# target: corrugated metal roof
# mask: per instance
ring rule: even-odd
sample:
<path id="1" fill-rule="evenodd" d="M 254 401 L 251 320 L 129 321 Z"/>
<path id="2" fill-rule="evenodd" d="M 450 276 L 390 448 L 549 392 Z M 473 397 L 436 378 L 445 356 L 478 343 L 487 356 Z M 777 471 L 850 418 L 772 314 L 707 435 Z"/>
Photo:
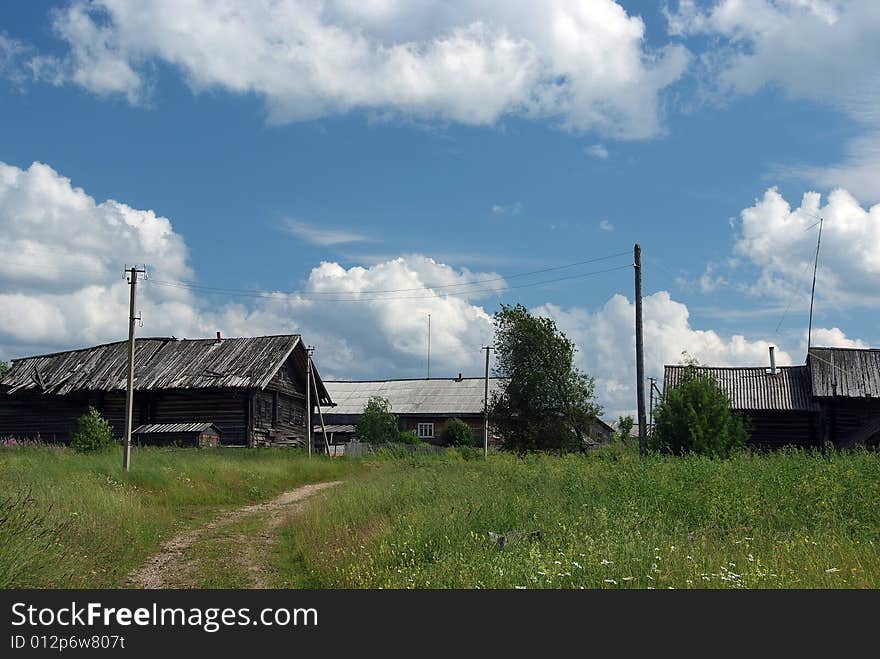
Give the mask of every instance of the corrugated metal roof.
<path id="1" fill-rule="evenodd" d="M 817 409 L 816 404 L 811 400 L 809 372 L 806 366 L 778 367 L 776 375 L 771 375 L 768 370 L 762 367 L 696 367 L 697 373 L 713 377 L 730 400 L 732 409 L 738 410 L 813 411 Z M 687 366 L 666 365 L 664 377 L 664 392 L 679 385 Z"/>
<path id="2" fill-rule="evenodd" d="M 193 423 L 178 423 L 146 424 L 142 425 L 131 432 L 135 434 L 175 433 L 191 432 L 203 432 L 212 429 L 218 434 L 220 433 L 219 429 L 211 422 L 195 422 Z"/>
<path id="3" fill-rule="evenodd" d="M 818 347 L 809 349 L 808 364 L 810 369 L 813 395 L 819 397 L 880 398 L 880 349 L 829 348 Z"/>
<path id="4" fill-rule="evenodd" d="M 246 338 L 204 339 L 147 338 L 137 340 L 135 356 L 135 390 L 221 388 L 264 388 L 300 341 L 300 335 L 280 335 Z M 126 389 L 128 368 L 128 343 L 123 341 L 87 348 L 13 360 L 12 366 L 0 383 L 10 393 L 23 390 L 34 390 L 49 394 L 65 395 L 74 391 L 109 391 Z M 317 376 L 320 390 L 322 384 Z"/>
<path id="5" fill-rule="evenodd" d="M 478 415 L 483 413 L 485 378 L 464 378 L 460 381 L 453 379 L 436 379 L 365 381 L 325 381 L 325 385 L 336 406 L 322 408 L 325 415 L 360 415 L 372 395 L 382 396 L 391 403 L 391 411 L 396 414 L 429 415 Z M 501 378 L 489 378 L 489 397 L 501 386 Z"/>

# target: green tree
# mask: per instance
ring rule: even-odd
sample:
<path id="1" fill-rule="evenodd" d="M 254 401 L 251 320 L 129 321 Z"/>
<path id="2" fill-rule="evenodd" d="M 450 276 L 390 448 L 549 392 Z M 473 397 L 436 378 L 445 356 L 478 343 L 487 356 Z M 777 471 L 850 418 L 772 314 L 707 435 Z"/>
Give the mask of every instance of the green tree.
<path id="1" fill-rule="evenodd" d="M 77 452 L 90 452 L 97 451 L 107 448 L 113 443 L 111 425 L 94 407 L 90 406 L 87 413 L 78 418 L 78 428 L 72 438 L 71 445 Z"/>
<path id="2" fill-rule="evenodd" d="M 397 416 L 391 413 L 391 406 L 388 400 L 379 396 L 371 396 L 356 427 L 356 435 L 360 441 L 376 444 L 397 442 L 399 433 Z"/>
<path id="3" fill-rule="evenodd" d="M 452 418 L 447 421 L 442 432 L 441 437 L 444 444 L 452 446 L 474 446 L 474 437 L 471 429 L 463 420 L 456 418 Z"/>
<path id="4" fill-rule="evenodd" d="M 727 457 L 735 449 L 744 446 L 748 436 L 745 419 L 731 410 L 729 398 L 712 377 L 699 372 L 696 366 L 691 363 L 686 366 L 680 384 L 665 393 L 665 398 L 655 409 L 654 415 L 655 423 L 652 445 L 657 450 L 678 455 L 693 453 L 715 457 Z"/>
<path id="5" fill-rule="evenodd" d="M 492 421 L 504 440 L 504 448 L 521 453 L 552 449 L 560 452 L 585 450 L 589 426 L 600 414 L 601 408 L 594 403 L 594 384 L 592 378 L 578 370 L 574 364 L 575 346 L 557 327 L 552 319 L 531 315 L 523 305 L 504 305 L 494 314 L 496 362 L 495 374 L 505 378 L 503 388 L 493 394 L 489 410 Z"/>
<path id="6" fill-rule="evenodd" d="M 1 360 L 0 361 L 0 378 L 2 378 L 8 372 L 10 367 L 8 362 Z"/>
<path id="7" fill-rule="evenodd" d="M 624 416 L 619 416 L 618 424 L 614 439 L 621 441 L 625 446 L 632 437 L 631 433 L 634 426 L 634 418 L 630 415 Z"/>

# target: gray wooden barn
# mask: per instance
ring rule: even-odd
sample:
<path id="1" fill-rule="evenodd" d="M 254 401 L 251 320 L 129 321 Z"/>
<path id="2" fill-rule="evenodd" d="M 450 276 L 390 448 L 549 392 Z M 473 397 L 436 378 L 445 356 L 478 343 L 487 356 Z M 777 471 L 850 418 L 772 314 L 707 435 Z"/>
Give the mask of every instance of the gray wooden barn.
<path id="1" fill-rule="evenodd" d="M 220 339 L 143 338 L 136 343 L 133 425 L 210 423 L 216 427 L 223 445 L 305 445 L 305 427 L 307 351 L 299 335 L 285 335 Z M 117 342 L 81 349 L 16 359 L 0 382 L 0 437 L 39 438 L 48 442 L 69 443 L 78 418 L 92 405 L 110 422 L 117 437 L 124 432 L 125 395 L 128 361 L 127 342 Z M 312 369 L 319 396 L 312 395 L 312 404 L 329 405 L 333 403 L 316 369 Z"/>

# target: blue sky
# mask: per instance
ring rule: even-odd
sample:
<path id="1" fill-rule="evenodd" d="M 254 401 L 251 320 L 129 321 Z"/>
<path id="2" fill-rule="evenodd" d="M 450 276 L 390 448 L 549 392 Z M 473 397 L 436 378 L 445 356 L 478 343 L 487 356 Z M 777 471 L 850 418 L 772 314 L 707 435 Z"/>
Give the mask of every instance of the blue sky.
<path id="1" fill-rule="evenodd" d="M 422 376 L 425 317 L 432 312 L 432 375 L 479 374 L 480 346 L 490 332 L 488 318 L 501 302 L 520 302 L 550 315 L 578 342 L 582 366 L 596 376 L 600 399 L 611 412 L 630 410 L 632 270 L 625 269 L 533 287 L 513 286 L 628 264 L 628 256 L 528 277 L 516 275 L 644 247 L 650 373 L 687 350 L 706 363 L 763 363 L 768 343 L 776 345 L 791 362 L 803 361 L 811 260 L 817 227 L 807 230 L 809 213 L 828 217 L 814 322 L 819 342 L 851 345 L 879 344 L 873 288 L 880 280 L 879 186 L 870 174 L 880 162 L 876 31 L 880 9 L 874 2 L 755 0 L 667 3 L 553 0 L 540 10 L 478 0 L 451 3 L 329 2 L 320 13 L 312 2 L 283 2 L 284 17 L 242 4 L 227 36 L 213 40 L 198 31 L 219 12 L 207 2 L 188 6 L 108 1 L 11 3 L 0 10 L 0 177 L 0 220 L 7 235 L 7 267 L 0 272 L 0 358 L 77 346 L 125 335 L 123 263 L 149 262 L 155 281 L 263 291 L 421 290 L 414 299 L 337 302 L 238 296 L 146 282 L 142 302 L 146 333 L 184 336 L 299 331 L 319 347 L 316 363 L 332 377 Z M 510 288 L 480 295 L 445 296 L 465 283 L 502 277 Z M 467 47 L 452 54 L 474 60 L 450 76 L 448 45 L 455 36 Z M 791 215 L 808 191 L 823 195 L 816 208 Z M 288 44 L 272 30 L 275 21 L 295 28 Z M 22 253 L 54 274 L 19 264 Z M 316 53 L 338 31 L 347 37 Z M 553 31 L 531 23 L 577 26 Z"/>

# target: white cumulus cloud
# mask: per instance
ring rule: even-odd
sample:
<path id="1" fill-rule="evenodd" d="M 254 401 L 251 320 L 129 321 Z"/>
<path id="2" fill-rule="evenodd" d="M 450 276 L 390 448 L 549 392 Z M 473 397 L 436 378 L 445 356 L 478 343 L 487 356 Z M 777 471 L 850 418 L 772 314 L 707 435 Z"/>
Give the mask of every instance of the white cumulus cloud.
<path id="1" fill-rule="evenodd" d="M 179 70 L 194 92 L 215 89 L 264 97 L 272 122 L 288 122 L 365 109 L 427 119 L 489 126 L 505 116 L 549 118 L 576 132 L 591 130 L 616 138 L 644 138 L 661 131 L 661 94 L 686 68 L 690 57 L 684 46 L 671 44 L 658 48 L 647 45 L 643 19 L 628 14 L 615 0 L 511 0 L 504 2 L 485 0 L 384 0 L 380 2 L 353 2 L 349 0 L 228 0 L 220 4 L 206 0 L 150 0 L 134 3 L 123 0 L 76 0 L 53 15 L 54 31 L 70 46 L 63 58 L 35 57 L 30 61 L 48 77 L 68 80 L 98 94 L 119 94 L 136 104 L 149 96 L 151 62 L 163 62 Z"/>
<path id="2" fill-rule="evenodd" d="M 735 255 L 747 260 L 759 269 L 759 279 L 749 286 L 751 292 L 777 300 L 808 300 L 816 247 L 819 217 L 824 218 L 816 291 L 816 296 L 839 308 L 852 307 L 876 308 L 880 303 L 880 204 L 865 209 L 852 194 L 842 189 L 832 191 L 823 205 L 820 193 L 810 192 L 803 195 L 799 206 L 793 207 L 776 188 L 770 188 L 754 205 L 742 211 L 734 251 Z"/>
<path id="3" fill-rule="evenodd" d="M 880 60 L 880 3 L 874 0 L 717 0 L 704 5 L 691 0 L 680 0 L 676 11 L 667 13 L 672 34 L 709 36 L 713 38 L 712 47 L 700 55 L 707 79 L 723 93 L 751 94 L 765 87 L 779 88 L 792 99 L 813 101 L 838 108 L 861 124 L 865 132 L 847 145 L 843 162 L 830 166 L 791 165 L 791 174 L 808 176 L 824 187 L 843 186 L 866 198 L 880 201 L 880 184 L 873 173 L 880 164 L 880 70 L 877 65 Z"/>

